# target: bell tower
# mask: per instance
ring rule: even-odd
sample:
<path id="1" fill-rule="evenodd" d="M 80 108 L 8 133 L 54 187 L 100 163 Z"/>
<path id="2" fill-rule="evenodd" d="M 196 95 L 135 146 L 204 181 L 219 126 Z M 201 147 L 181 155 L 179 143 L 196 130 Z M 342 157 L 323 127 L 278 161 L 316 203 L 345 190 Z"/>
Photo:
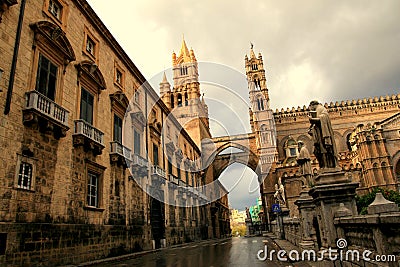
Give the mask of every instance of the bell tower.
<path id="1" fill-rule="evenodd" d="M 273 112 L 270 106 L 270 102 L 262 56 L 260 52 L 257 58 L 253 49 L 253 45 L 251 43 L 250 56 L 245 55 L 245 65 L 251 109 L 249 110 L 250 114 L 250 122 L 252 131 L 256 134 L 258 155 L 259 155 L 263 168 L 270 165 L 277 160 L 276 139 L 275 123 L 274 122 Z M 266 169 L 261 172 L 269 172 Z M 265 173 L 266 176 L 269 173 Z"/>
<path id="2" fill-rule="evenodd" d="M 204 100 L 201 96 L 198 69 L 198 64 L 193 49 L 188 50 L 185 40 L 183 39 L 178 57 L 174 51 L 172 57 L 173 85 L 172 91 L 165 75 L 160 85 L 160 94 L 162 99 L 183 127 L 191 136 L 198 146 L 201 147 L 201 140 L 205 138 L 210 138 L 211 136 L 209 127 L 208 108 Z"/>

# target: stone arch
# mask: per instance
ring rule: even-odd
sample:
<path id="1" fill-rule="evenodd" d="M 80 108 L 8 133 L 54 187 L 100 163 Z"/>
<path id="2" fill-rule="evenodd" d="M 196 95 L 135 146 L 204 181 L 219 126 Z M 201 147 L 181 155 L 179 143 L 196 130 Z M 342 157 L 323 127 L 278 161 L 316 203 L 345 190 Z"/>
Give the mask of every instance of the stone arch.
<path id="1" fill-rule="evenodd" d="M 205 173 L 209 172 L 211 169 L 213 172 L 213 177 L 219 177 L 222 172 L 229 166 L 234 163 L 239 163 L 249 167 L 251 169 L 260 177 L 261 175 L 261 168 L 259 165 L 260 160 L 257 154 L 255 142 L 255 134 L 245 134 L 243 135 L 220 137 L 215 138 L 207 142 L 202 143 L 202 150 L 204 151 L 203 158 Z M 240 150 L 240 151 L 223 154 L 223 151 L 229 148 L 234 148 Z M 252 151 L 253 148 L 256 151 Z"/>
<path id="2" fill-rule="evenodd" d="M 346 149 L 347 147 L 347 151 L 351 151 L 350 139 L 352 132 L 353 134 L 353 129 L 347 129 L 349 130 L 344 131 L 343 135 L 342 135 L 344 139 L 345 144 L 344 148 Z M 345 151 L 344 149 L 343 151 Z"/>
<path id="3" fill-rule="evenodd" d="M 336 131 L 334 131 L 334 136 L 337 149 L 338 152 L 347 151 L 346 141 L 342 134 L 340 132 Z"/>
<path id="4" fill-rule="evenodd" d="M 392 164 L 393 162 L 393 171 L 397 179 L 397 182 L 400 182 L 400 150 L 398 150 L 394 155 L 392 159 L 393 159 Z"/>
<path id="5" fill-rule="evenodd" d="M 277 150 L 278 150 L 278 154 L 281 156 L 285 155 L 285 149 L 284 151 L 285 143 L 292 137 L 288 135 L 284 137 L 278 142 L 277 141 L 278 145 Z"/>

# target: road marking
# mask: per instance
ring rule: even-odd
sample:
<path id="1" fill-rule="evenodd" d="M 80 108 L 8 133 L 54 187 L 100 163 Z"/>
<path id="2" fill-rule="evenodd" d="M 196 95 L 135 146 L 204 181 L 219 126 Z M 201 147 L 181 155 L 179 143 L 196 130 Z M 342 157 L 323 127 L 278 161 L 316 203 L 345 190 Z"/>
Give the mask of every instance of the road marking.
<path id="1" fill-rule="evenodd" d="M 222 245 L 229 243 L 227 242 L 224 242 L 222 243 L 219 244 Z"/>
<path id="2" fill-rule="evenodd" d="M 257 240 L 253 240 L 252 243 L 257 243 Z"/>

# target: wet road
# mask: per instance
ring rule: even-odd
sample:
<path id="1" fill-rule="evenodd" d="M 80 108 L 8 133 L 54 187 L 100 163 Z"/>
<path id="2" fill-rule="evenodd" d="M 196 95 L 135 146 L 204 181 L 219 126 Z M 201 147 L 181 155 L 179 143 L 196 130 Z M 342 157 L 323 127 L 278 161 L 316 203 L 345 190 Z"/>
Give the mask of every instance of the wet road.
<path id="1" fill-rule="evenodd" d="M 146 267 L 204 267 L 247 266 L 255 267 L 260 266 L 290 266 L 289 262 L 265 261 L 260 261 L 257 257 L 257 252 L 265 247 L 263 241 L 267 237 L 241 237 L 227 240 L 195 243 L 191 243 L 181 247 L 169 248 L 153 253 L 143 255 L 137 258 L 122 261 L 103 263 L 95 266 L 131 267 L 129 266 Z M 268 250 L 277 248 L 274 243 L 268 241 Z"/>

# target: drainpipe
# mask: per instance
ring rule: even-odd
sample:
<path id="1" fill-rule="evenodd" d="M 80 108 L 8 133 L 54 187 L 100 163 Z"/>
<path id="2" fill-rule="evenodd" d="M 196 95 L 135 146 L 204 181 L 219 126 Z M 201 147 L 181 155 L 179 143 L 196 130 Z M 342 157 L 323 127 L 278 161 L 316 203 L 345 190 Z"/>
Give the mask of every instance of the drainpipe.
<path id="1" fill-rule="evenodd" d="M 21 3 L 19 17 L 16 36 L 14 49 L 12 62 L 9 81 L 9 85 L 8 87 L 6 100 L 4 112 L 5 115 L 8 115 L 10 111 L 11 100 L 12 96 L 14 82 L 16 69 L 19 47 L 21 35 L 23 21 L 25 8 L 26 0 L 22 0 Z"/>

